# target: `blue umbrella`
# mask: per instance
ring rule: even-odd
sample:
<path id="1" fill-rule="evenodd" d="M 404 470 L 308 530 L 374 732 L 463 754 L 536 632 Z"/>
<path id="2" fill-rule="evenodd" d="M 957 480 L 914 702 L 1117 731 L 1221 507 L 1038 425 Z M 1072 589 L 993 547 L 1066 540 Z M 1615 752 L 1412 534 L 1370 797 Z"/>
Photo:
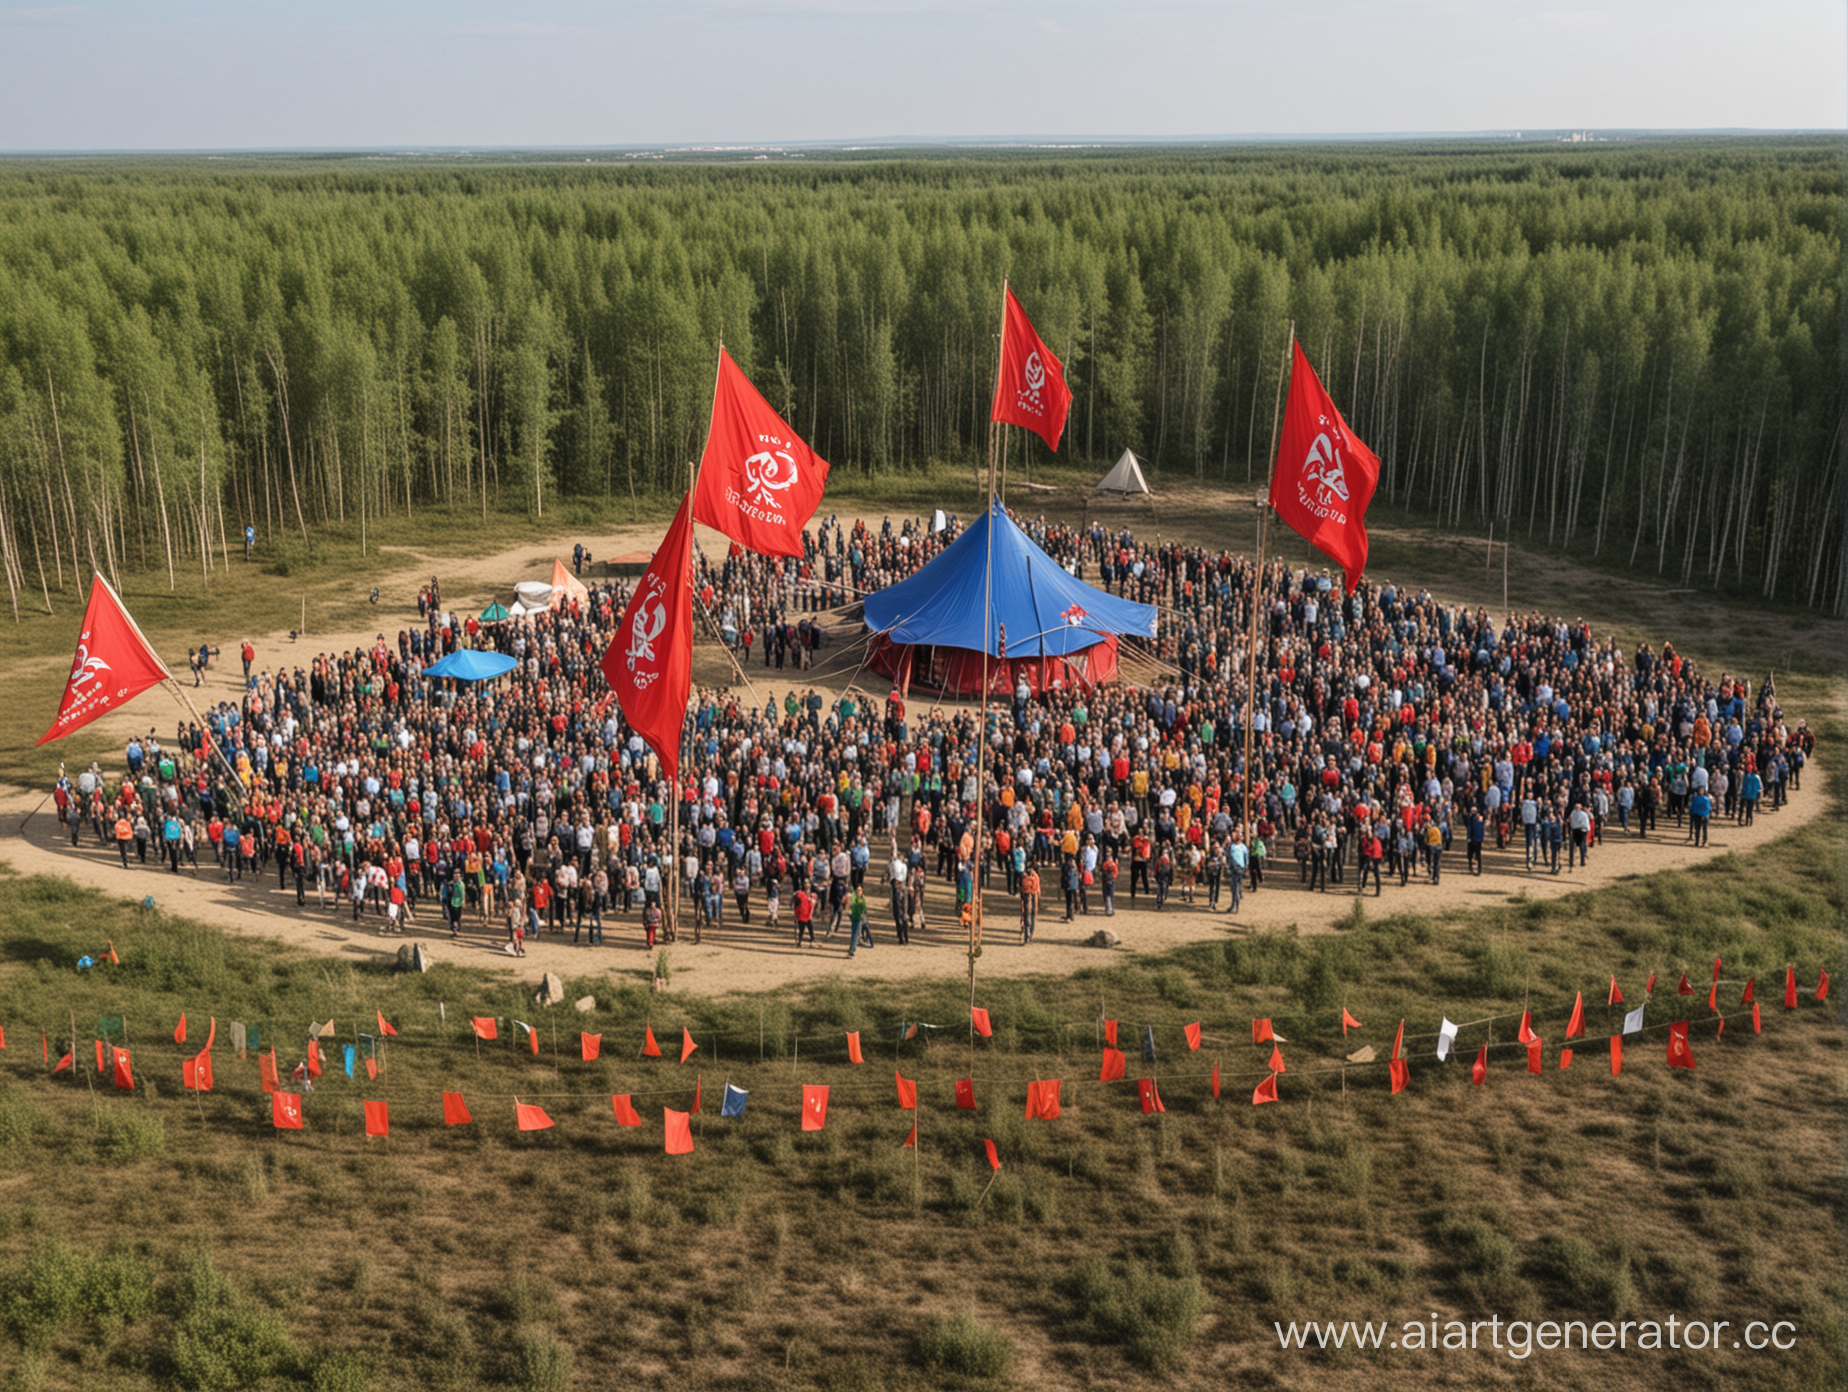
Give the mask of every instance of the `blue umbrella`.
<path id="1" fill-rule="evenodd" d="M 502 653 L 462 649 L 426 668 L 424 674 L 427 678 L 449 678 L 470 682 L 494 679 L 512 670 L 518 665 L 514 657 Z"/>

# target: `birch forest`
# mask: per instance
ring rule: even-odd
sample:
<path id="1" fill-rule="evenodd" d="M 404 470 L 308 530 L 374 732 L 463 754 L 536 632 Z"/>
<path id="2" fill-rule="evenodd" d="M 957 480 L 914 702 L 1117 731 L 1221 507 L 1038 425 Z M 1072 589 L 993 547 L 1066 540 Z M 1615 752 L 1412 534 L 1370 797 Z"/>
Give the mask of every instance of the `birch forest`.
<path id="1" fill-rule="evenodd" d="M 485 521 L 587 498 L 619 506 L 679 487 L 704 438 L 718 340 L 842 477 L 970 466 L 983 455 L 1004 276 L 1063 362 L 1075 396 L 1063 455 L 1102 466 L 1130 446 L 1163 483 L 1262 480 L 1291 324 L 1352 425 L 1384 462 L 1377 505 L 1412 520 L 1554 549 L 1646 577 L 1848 613 L 1843 504 L 1843 149 L 1839 138 L 1580 145 L 1393 145 L 995 154 L 821 155 L 726 163 L 627 159 L 10 160 L 0 164 L 0 551 L 14 608 L 76 590 L 89 566 L 157 571 L 177 586 L 250 523 L 266 544 L 433 507 Z"/>

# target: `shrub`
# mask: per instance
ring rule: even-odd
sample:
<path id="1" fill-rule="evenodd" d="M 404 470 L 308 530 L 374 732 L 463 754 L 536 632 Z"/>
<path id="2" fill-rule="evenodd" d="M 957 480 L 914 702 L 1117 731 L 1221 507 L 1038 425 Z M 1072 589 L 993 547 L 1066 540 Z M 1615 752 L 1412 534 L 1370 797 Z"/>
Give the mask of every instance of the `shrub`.
<path id="1" fill-rule="evenodd" d="M 1451 1256 L 1460 1273 L 1488 1277 L 1512 1276 L 1516 1268 L 1516 1253 L 1512 1242 L 1480 1217 L 1456 1216 L 1445 1221 L 1439 1228 L 1438 1241 Z"/>
<path id="2" fill-rule="evenodd" d="M 120 1111 L 111 1116 L 104 1129 L 100 1144 L 107 1158 L 119 1162 L 127 1162 L 160 1154 L 164 1148 L 164 1126 L 159 1117 L 136 1111 Z"/>
<path id="3" fill-rule="evenodd" d="M 62 1328 L 77 1317 L 83 1301 L 86 1264 L 80 1254 L 55 1241 L 38 1248 L 22 1268 L 7 1281 L 4 1299 L 4 1322 L 24 1348 L 33 1352 L 43 1351 Z"/>
<path id="4" fill-rule="evenodd" d="M 1514 1243 L 1480 1216 L 1460 1215 L 1445 1219 L 1438 1228 L 1438 1241 L 1455 1263 L 1459 1288 L 1476 1308 L 1504 1312 L 1507 1318 L 1530 1318 L 1537 1310 L 1537 1298 L 1531 1286 L 1518 1275 Z"/>
<path id="5" fill-rule="evenodd" d="M 37 1134 L 43 1126 L 43 1114 L 34 1102 L 19 1092 L 9 1089 L 0 1089 L 0 1154 L 24 1148 Z"/>
<path id="6" fill-rule="evenodd" d="M 371 1382 L 371 1366 L 362 1356 L 350 1353 L 335 1353 L 322 1358 L 315 1366 L 310 1385 L 313 1392 L 367 1392 Z"/>
<path id="7" fill-rule="evenodd" d="M 84 1320 L 106 1341 L 126 1326 L 144 1318 L 152 1308 L 155 1285 L 154 1273 L 147 1261 L 130 1251 L 116 1251 L 87 1261 L 83 1279 L 82 1308 Z"/>
<path id="8" fill-rule="evenodd" d="M 1498 943 L 1482 943 L 1473 954 L 1472 984 L 1478 995 L 1506 1000 L 1521 996 L 1527 979 L 1525 958 Z"/>
<path id="9" fill-rule="evenodd" d="M 522 1392 L 566 1392 L 570 1385 L 573 1357 L 570 1347 L 547 1335 L 528 1331 L 516 1336 L 509 1358 L 507 1382 Z"/>
<path id="10" fill-rule="evenodd" d="M 470 1321 L 460 1313 L 441 1303 L 430 1303 L 420 1307 L 412 1340 L 422 1374 L 428 1385 L 437 1388 L 474 1388 L 479 1380 L 479 1365 Z"/>
<path id="11" fill-rule="evenodd" d="M 935 1319 L 917 1336 L 916 1359 L 927 1370 L 965 1377 L 1000 1378 L 1006 1375 L 1015 1357 L 1015 1345 L 1006 1334 L 983 1325 L 970 1314 Z"/>
<path id="12" fill-rule="evenodd" d="M 1104 1341 L 1118 1345 L 1135 1361 L 1152 1370 L 1163 1371 L 1176 1367 L 1186 1346 L 1194 1339 L 1203 1303 L 1202 1285 L 1196 1275 L 1164 1277 L 1133 1260 L 1118 1272 L 1099 1259 L 1085 1264 L 1072 1284 L 1076 1319 Z"/>
<path id="13" fill-rule="evenodd" d="M 280 1373 L 296 1362 L 295 1349 L 279 1316 L 270 1311 L 245 1307 L 239 1302 L 228 1280 L 217 1272 L 208 1255 L 198 1254 L 189 1261 L 174 1286 L 175 1317 L 167 1349 L 172 1378 L 178 1386 L 203 1392 L 236 1392 Z"/>
<path id="14" fill-rule="evenodd" d="M 85 1325 L 107 1342 L 126 1325 L 145 1317 L 153 1303 L 154 1273 L 143 1259 L 125 1250 L 94 1257 L 53 1241 L 38 1249 L 6 1283 L 3 1300 L 4 1322 L 26 1350 L 43 1350 L 65 1327 Z"/>
<path id="15" fill-rule="evenodd" d="M 555 1290 L 549 1283 L 523 1272 L 513 1272 L 497 1291 L 492 1303 L 497 1314 L 511 1323 L 524 1323 L 550 1320 L 557 1317 L 559 1309 Z"/>
<path id="16" fill-rule="evenodd" d="M 1607 1255 L 1589 1242 L 1571 1236 L 1557 1236 L 1544 1239 L 1529 1264 L 1532 1273 L 1557 1285 L 1562 1299 L 1587 1311 L 1612 1318 L 1620 1318 L 1630 1310 L 1634 1297 L 1629 1253 L 1620 1248 Z"/>

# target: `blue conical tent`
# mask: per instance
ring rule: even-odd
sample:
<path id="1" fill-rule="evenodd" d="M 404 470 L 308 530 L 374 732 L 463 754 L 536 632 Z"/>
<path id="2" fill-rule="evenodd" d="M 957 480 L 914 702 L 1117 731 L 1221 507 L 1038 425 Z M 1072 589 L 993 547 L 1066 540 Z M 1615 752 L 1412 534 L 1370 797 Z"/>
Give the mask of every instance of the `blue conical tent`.
<path id="1" fill-rule="evenodd" d="M 942 554 L 910 578 L 868 596 L 864 608 L 867 624 L 876 633 L 876 665 L 896 673 L 904 649 L 931 647 L 933 664 L 944 686 L 957 690 L 980 689 L 981 653 L 988 652 L 990 684 L 1007 690 L 1022 676 L 1034 687 L 1107 679 L 1114 671 L 1115 638 L 1119 635 L 1156 636 L 1158 615 L 1155 607 L 1121 599 L 1073 577 L 1036 545 L 997 502 Z M 1092 671 L 1087 650 L 1108 644 L 1108 671 Z M 992 580 L 987 579 L 992 529 Z M 983 622 L 985 593 L 989 599 L 987 624 Z"/>

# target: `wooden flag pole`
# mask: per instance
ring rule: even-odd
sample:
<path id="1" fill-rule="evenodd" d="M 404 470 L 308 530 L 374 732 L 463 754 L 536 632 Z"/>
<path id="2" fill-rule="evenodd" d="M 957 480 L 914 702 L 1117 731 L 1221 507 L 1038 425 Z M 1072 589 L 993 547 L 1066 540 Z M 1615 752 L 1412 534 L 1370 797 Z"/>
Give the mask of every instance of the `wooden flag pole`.
<path id="1" fill-rule="evenodd" d="M 976 962 L 982 951 L 983 881 L 981 870 L 985 854 L 985 795 L 987 720 L 989 701 L 989 661 L 992 642 L 989 631 L 993 615 L 992 605 L 994 512 L 996 503 L 997 435 L 1004 442 L 1006 430 L 991 419 L 989 437 L 989 464 L 986 494 L 984 501 L 986 527 L 982 624 L 982 691 L 978 717 L 974 857 L 968 951 L 970 1009 L 969 1036 L 973 1064 L 975 1043 L 974 1012 L 976 995 Z M 1008 284 L 1004 275 L 1001 333 L 997 340 L 996 377 L 998 381 L 1006 329 Z"/>
<path id="2" fill-rule="evenodd" d="M 998 1178 L 1000 1171 L 997 1167 L 991 1174 L 991 1178 L 980 1193 L 974 1207 L 978 1209 L 985 1200 L 994 1183 Z"/>
<path id="3" fill-rule="evenodd" d="M 235 769 L 230 764 L 218 739 L 213 736 L 210 726 L 197 709 L 187 692 L 169 674 L 162 683 L 188 711 L 199 726 L 203 737 L 211 744 L 212 750 L 229 776 L 229 784 L 233 795 L 241 804 L 245 799 Z"/>
<path id="4" fill-rule="evenodd" d="M 1268 520 L 1271 510 L 1267 498 L 1258 502 L 1260 510 L 1258 527 L 1257 554 L 1250 600 L 1251 611 L 1248 644 L 1248 697 L 1244 723 L 1244 761 L 1241 805 L 1244 839 L 1250 856 L 1255 823 L 1253 809 L 1256 779 L 1253 763 L 1253 747 L 1255 720 L 1257 709 L 1257 648 L 1259 637 L 1259 606 L 1264 593 L 1264 560 Z M 1269 452 L 1274 474 L 1276 447 L 1280 424 L 1284 383 L 1294 346 L 1294 319 L 1290 323 L 1278 389 L 1278 405 L 1273 414 L 1273 429 Z"/>

